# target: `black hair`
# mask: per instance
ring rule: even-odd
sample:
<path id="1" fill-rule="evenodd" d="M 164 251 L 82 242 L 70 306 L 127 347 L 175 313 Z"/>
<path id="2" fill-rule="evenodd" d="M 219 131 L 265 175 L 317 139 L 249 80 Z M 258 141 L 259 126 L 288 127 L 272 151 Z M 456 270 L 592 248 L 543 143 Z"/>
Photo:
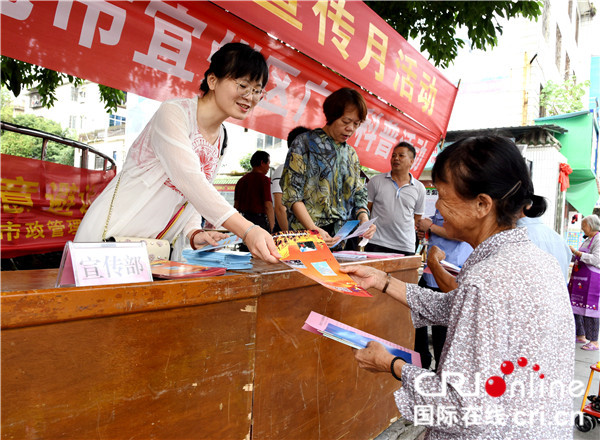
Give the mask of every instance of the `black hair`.
<path id="1" fill-rule="evenodd" d="M 473 200 L 480 194 L 487 194 L 495 201 L 496 207 L 497 222 L 499 226 L 513 226 L 522 212 L 529 217 L 536 217 L 542 215 L 546 208 L 546 199 L 533 195 L 533 186 L 525 160 L 512 140 L 498 136 L 478 136 L 461 139 L 442 150 L 436 159 L 432 172 L 432 180 L 447 183 L 451 174 L 455 190 L 464 199 Z"/>
<path id="2" fill-rule="evenodd" d="M 325 100 L 323 104 L 323 109 L 326 119 L 326 124 L 330 125 L 338 119 L 342 117 L 347 107 L 352 106 L 356 107 L 361 122 L 365 120 L 368 112 L 367 104 L 363 96 L 357 91 L 351 88 L 341 88 L 329 95 Z"/>
<path id="3" fill-rule="evenodd" d="M 250 165 L 254 168 L 262 165 L 262 163 L 266 163 L 269 162 L 270 156 L 266 151 L 261 150 L 257 150 L 251 157 L 250 161 Z"/>
<path id="4" fill-rule="evenodd" d="M 297 136 L 310 130 L 309 128 L 302 126 L 298 126 L 294 128 L 288 133 L 287 140 L 288 149 L 290 147 Z"/>
<path id="5" fill-rule="evenodd" d="M 210 65 L 204 74 L 204 78 L 200 86 L 200 91 L 206 94 L 209 90 L 207 79 L 208 75 L 212 73 L 219 79 L 228 78 L 236 79 L 246 77 L 251 81 L 256 81 L 261 83 L 262 87 L 266 86 L 269 75 L 268 66 L 262 54 L 243 43 L 233 42 L 235 43 L 228 43 L 223 46 L 212 55 Z"/>
<path id="6" fill-rule="evenodd" d="M 396 149 L 396 148 L 403 147 L 408 149 L 412 154 L 413 160 L 416 156 L 416 150 L 413 145 L 408 142 L 404 141 L 401 141 L 396 145 L 392 151 Z"/>

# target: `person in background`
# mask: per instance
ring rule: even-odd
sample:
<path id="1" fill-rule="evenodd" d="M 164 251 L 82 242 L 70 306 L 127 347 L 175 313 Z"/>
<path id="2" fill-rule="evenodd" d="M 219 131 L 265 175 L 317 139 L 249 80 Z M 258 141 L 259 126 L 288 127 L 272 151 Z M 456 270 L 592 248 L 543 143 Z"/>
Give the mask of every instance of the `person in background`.
<path id="1" fill-rule="evenodd" d="M 284 164 L 280 164 L 274 171 L 271 178 L 271 190 L 273 201 L 276 224 L 273 232 L 286 231 L 289 229 L 287 215 L 287 210 L 282 201 L 282 191 L 280 183 L 282 173 L 284 168 Z M 288 149 L 290 147 L 297 136 L 310 130 L 303 126 L 297 126 L 288 133 L 287 142 Z"/>
<path id="2" fill-rule="evenodd" d="M 585 239 L 578 250 L 570 245 L 570 249 L 575 259 L 575 264 L 572 271 L 569 286 L 576 327 L 576 343 L 583 343 L 582 350 L 593 351 L 599 350 L 598 337 L 599 332 L 600 310 L 599 298 L 600 294 L 600 239 L 597 234 L 600 229 L 600 218 L 593 214 L 583 218 L 581 225 Z"/>
<path id="3" fill-rule="evenodd" d="M 299 135 L 290 147 L 286 159 L 281 179 L 283 203 L 290 212 L 288 218 L 290 228 L 296 230 L 300 229 L 317 230 L 329 247 L 338 241 L 332 238 L 348 220 L 358 219 L 361 224 L 369 220 L 369 211 L 367 207 L 367 190 L 360 176 L 360 165 L 356 151 L 347 142 L 367 116 L 367 103 L 359 92 L 350 88 L 342 88 L 328 95 L 323 104 L 323 109 L 326 119 L 326 126 Z M 362 235 L 368 239 L 372 237 L 376 229 L 374 224 Z"/>
<path id="4" fill-rule="evenodd" d="M 243 176 L 237 183 L 235 187 L 234 198 L 234 206 L 246 219 L 259 226 L 267 231 L 272 232 L 274 225 L 274 218 L 273 205 L 270 191 L 271 181 L 266 175 L 270 169 L 270 154 L 264 151 L 258 150 L 252 156 L 250 160 L 252 170 Z"/>
<path id="5" fill-rule="evenodd" d="M 167 230 L 163 238 L 171 242 L 174 248 L 172 259 L 179 259 L 183 248 L 188 243 L 193 248 L 207 243 L 213 245 L 226 235 L 216 232 L 202 230 L 203 217 L 217 228 L 222 226 L 242 238 L 254 256 L 275 264 L 280 256 L 270 234 L 243 217 L 221 196 L 211 183 L 216 174 L 224 146 L 225 132 L 222 124 L 229 116 L 243 121 L 265 95 L 264 88 L 268 81 L 268 66 L 263 56 L 245 43 L 227 43 L 214 53 L 200 87 L 201 96 L 191 98 L 173 99 L 163 103 L 130 148 L 122 170 L 107 186 L 89 208 L 78 229 L 75 242 L 97 242 L 113 236 L 155 238 Z"/>
<path id="6" fill-rule="evenodd" d="M 377 218 L 377 230 L 371 240 L 365 247 L 365 251 L 396 253 L 411 255 L 415 254 L 416 242 L 415 226 L 424 212 L 426 191 L 424 185 L 412 176 L 409 171 L 414 161 L 416 154 L 414 147 L 409 142 L 401 142 L 394 147 L 390 162 L 392 167 L 390 172 L 377 175 L 371 178 L 367 186 L 369 202 L 368 206 L 372 216 Z"/>
<path id="7" fill-rule="evenodd" d="M 516 222 L 523 210 L 528 216 L 536 213 L 538 204 L 545 204 L 545 200 L 533 194 L 528 169 L 518 149 L 510 139 L 494 136 L 480 136 L 460 140 L 440 151 L 432 171 L 432 179 L 440 194 L 436 206 L 443 218 L 448 235 L 469 243 L 474 249 L 456 279 L 457 287 L 446 294 L 400 281 L 377 269 L 365 265 L 342 266 L 340 270 L 348 274 L 363 288 L 376 288 L 410 308 L 414 326 L 443 325 L 449 329 L 437 373 L 433 373 L 411 364 L 389 353 L 380 343 L 371 341 L 364 350 L 354 350 L 358 366 L 372 372 L 391 372 L 403 385 L 394 395 L 400 414 L 407 418 L 429 426 L 426 439 L 564 439 L 572 437 L 572 397 L 568 391 L 574 372 L 573 320 L 565 283 L 556 259 L 531 242 L 523 228 L 516 228 Z M 439 263 L 445 256 L 444 252 L 433 246 L 427 261 Z M 535 392 L 509 392 L 519 380 L 524 388 L 535 387 Z M 542 379 L 546 387 L 538 385 Z"/>
<path id="8" fill-rule="evenodd" d="M 432 218 L 421 218 L 417 224 L 417 230 L 419 238 L 428 237 L 429 246 L 435 246 L 445 253 L 445 261 L 461 268 L 473 250 L 470 244 L 463 241 L 453 240 L 448 234 L 443 225 L 444 219 L 437 208 Z M 457 286 L 447 283 L 445 275 L 440 276 L 436 269 L 440 269 L 444 272 L 450 274 L 442 268 L 434 264 L 434 267 L 429 267 L 429 271 L 424 271 L 418 285 L 439 292 L 449 292 Z M 420 354 L 423 368 L 430 369 L 432 357 L 429 348 L 428 326 L 416 328 L 414 350 Z M 447 329 L 445 326 L 431 325 L 432 342 L 436 371 L 440 364 L 440 358 L 446 338 Z M 437 280 L 440 280 L 439 286 Z"/>
<path id="9" fill-rule="evenodd" d="M 531 241 L 543 250 L 554 256 L 558 262 L 566 282 L 569 280 L 569 268 L 572 255 L 568 246 L 561 236 L 552 229 L 543 223 L 539 217 L 527 217 L 523 212 L 517 223 L 517 227 L 526 227 L 528 237 Z M 545 211 L 545 205 L 543 211 L 538 214 L 540 217 Z"/>

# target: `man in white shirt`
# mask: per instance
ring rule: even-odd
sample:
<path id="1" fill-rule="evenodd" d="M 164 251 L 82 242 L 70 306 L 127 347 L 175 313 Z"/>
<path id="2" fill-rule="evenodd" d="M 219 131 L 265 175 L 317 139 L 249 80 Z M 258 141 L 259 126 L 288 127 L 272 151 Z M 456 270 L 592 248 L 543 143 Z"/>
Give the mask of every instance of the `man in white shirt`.
<path id="1" fill-rule="evenodd" d="M 415 148 L 409 142 L 401 142 L 394 148 L 391 158 L 392 171 L 374 176 L 367 185 L 368 191 L 368 207 L 371 212 L 371 218 L 377 218 L 377 231 L 365 248 L 366 251 L 400 253 L 407 255 L 414 255 L 416 247 L 416 231 L 415 226 L 424 213 L 426 191 L 424 185 L 412 176 L 409 171 L 414 161 L 416 154 Z"/>

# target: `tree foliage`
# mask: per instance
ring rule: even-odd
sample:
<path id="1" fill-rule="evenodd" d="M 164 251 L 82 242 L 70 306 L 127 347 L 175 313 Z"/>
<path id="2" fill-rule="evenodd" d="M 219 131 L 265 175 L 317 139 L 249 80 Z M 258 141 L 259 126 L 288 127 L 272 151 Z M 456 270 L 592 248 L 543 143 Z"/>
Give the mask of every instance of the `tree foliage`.
<path id="1" fill-rule="evenodd" d="M 584 109 L 584 105 L 583 98 L 590 85 L 590 81 L 588 80 L 578 84 L 575 76 L 573 76 L 561 83 L 555 83 L 549 80 L 540 93 L 540 105 L 546 108 L 549 116 L 551 116 L 579 111 Z"/>
<path id="2" fill-rule="evenodd" d="M 543 12 L 543 4 L 539 1 L 377 1 L 364 2 L 405 38 L 420 39 L 420 51 L 429 53 L 430 60 L 437 66 L 445 68 L 456 58 L 459 48 L 464 47 L 465 41 L 455 35 L 459 27 L 466 27 L 471 47 L 484 50 L 487 46 L 494 47 L 497 43 L 498 34 L 502 34 L 502 27 L 498 20 L 501 17 L 508 19 L 520 16 L 530 19 L 536 19 Z"/>
<path id="3" fill-rule="evenodd" d="M 19 96 L 22 90 L 28 88 L 36 88 L 41 98 L 41 103 L 44 107 L 51 108 L 56 100 L 56 88 L 61 84 L 70 83 L 76 87 L 83 84 L 83 80 L 74 76 L 61 73 L 39 66 L 20 61 L 7 57 L 1 56 L 1 85 L 7 87 L 15 96 Z M 105 109 L 110 113 L 116 113 L 118 105 L 122 105 L 125 101 L 125 92 L 105 86 L 99 85 L 100 96 L 105 105 Z"/>
<path id="4" fill-rule="evenodd" d="M 1 138 L 1 153 L 5 154 L 30 158 L 41 159 L 43 139 L 8 131 L 3 131 Z M 3 95 L 2 120 L 8 122 L 46 132 L 64 137 L 70 137 L 68 129 L 63 129 L 60 124 L 54 121 L 28 114 L 18 114 L 13 117 L 11 108 L 6 102 Z M 46 153 L 45 160 L 66 165 L 74 166 L 74 148 L 50 141 L 46 145 Z M 5 111 L 9 108 L 11 111 Z"/>

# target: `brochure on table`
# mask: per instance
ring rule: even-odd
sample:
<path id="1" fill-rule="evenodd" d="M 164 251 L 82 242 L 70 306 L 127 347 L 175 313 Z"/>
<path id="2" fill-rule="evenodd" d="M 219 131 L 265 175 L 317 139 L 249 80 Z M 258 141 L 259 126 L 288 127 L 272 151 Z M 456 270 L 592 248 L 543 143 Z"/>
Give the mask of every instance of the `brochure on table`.
<path id="1" fill-rule="evenodd" d="M 370 341 L 375 341 L 380 343 L 385 347 L 387 351 L 409 363 L 421 367 L 421 362 L 420 355 L 414 351 L 360 330 L 327 317 L 311 310 L 311 312 L 302 328 L 303 329 L 313 333 L 319 334 L 354 348 L 359 349 L 365 348 Z"/>
<path id="2" fill-rule="evenodd" d="M 158 260 L 151 263 L 152 275 L 157 278 L 170 279 L 192 278 L 214 276 L 222 275 L 226 272 L 226 268 L 216 267 L 209 267 L 205 266 L 188 264 L 180 262 L 167 260 Z"/>
<path id="3" fill-rule="evenodd" d="M 321 284 L 327 288 L 335 291 L 350 295 L 368 297 L 373 296 L 357 285 L 350 276 L 339 271 L 340 266 L 320 235 L 317 231 L 284 231 L 273 235 L 275 243 L 282 257 L 280 261 Z"/>

